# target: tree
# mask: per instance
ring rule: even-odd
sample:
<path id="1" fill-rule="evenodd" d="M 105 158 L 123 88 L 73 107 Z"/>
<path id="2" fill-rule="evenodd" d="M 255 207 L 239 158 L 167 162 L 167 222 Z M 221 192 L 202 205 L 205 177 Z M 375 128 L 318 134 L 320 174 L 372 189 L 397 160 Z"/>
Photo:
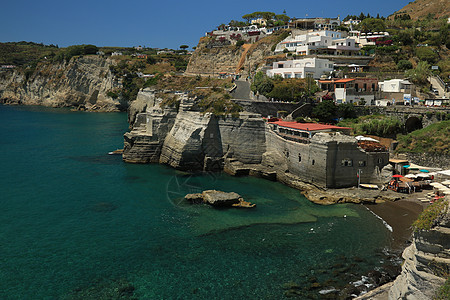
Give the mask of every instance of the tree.
<path id="1" fill-rule="evenodd" d="M 286 16 L 288 15 L 282 14 L 280 15 L 275 15 L 275 20 L 284 22 L 286 22 L 284 23 L 289 22 L 290 18 L 291 17 Z"/>
<path id="2" fill-rule="evenodd" d="M 296 102 L 307 99 L 308 96 L 316 91 L 317 87 L 314 83 L 312 83 L 307 79 L 302 79 L 298 78 L 292 79 L 284 79 L 276 76 L 272 79 L 273 87 L 271 92 L 266 95 L 276 99 L 287 101 L 292 101 Z"/>
<path id="3" fill-rule="evenodd" d="M 363 20 L 362 20 L 360 24 L 359 25 L 360 30 L 363 32 L 376 32 L 385 31 L 386 27 L 384 20 L 372 18 L 367 18 Z"/>
<path id="4" fill-rule="evenodd" d="M 357 117 L 354 105 L 349 103 L 344 103 L 346 104 L 341 104 L 337 106 L 337 113 L 339 117 L 346 119 L 352 119 Z M 362 97 L 361 100 L 363 100 Z"/>
<path id="5" fill-rule="evenodd" d="M 83 50 L 84 54 L 88 55 L 89 54 L 96 54 L 98 51 L 99 50 L 97 46 L 93 45 L 84 45 L 84 49 Z"/>
<path id="6" fill-rule="evenodd" d="M 427 61 L 428 63 L 432 63 L 436 62 L 439 58 L 439 55 L 429 47 L 419 47 L 417 48 L 416 49 L 416 56 L 422 61 Z"/>
<path id="7" fill-rule="evenodd" d="M 429 81 L 427 79 L 431 72 L 430 69 L 430 65 L 425 61 L 420 61 L 417 66 L 416 68 L 408 70 L 405 73 L 406 77 L 408 77 L 413 83 L 420 84 L 425 84 Z"/>
<path id="8" fill-rule="evenodd" d="M 271 12 L 261 12 L 261 15 L 263 19 L 267 20 L 267 21 L 272 19 L 275 15 L 275 13 Z"/>
<path id="9" fill-rule="evenodd" d="M 400 60 L 397 64 L 397 68 L 400 70 L 407 70 L 412 68 L 412 63 L 408 60 Z"/>
<path id="10" fill-rule="evenodd" d="M 413 36 L 407 31 L 400 31 L 397 35 L 392 38 L 399 43 L 400 43 L 405 46 L 414 44 L 413 43 Z"/>
<path id="11" fill-rule="evenodd" d="M 185 50 L 190 46 L 187 45 L 180 45 L 180 49 Z"/>
<path id="12" fill-rule="evenodd" d="M 330 123 L 335 121 L 337 113 L 337 108 L 334 102 L 330 100 L 326 100 L 321 102 L 313 108 L 312 112 L 312 116 L 319 119 L 319 121 L 327 123 Z"/>

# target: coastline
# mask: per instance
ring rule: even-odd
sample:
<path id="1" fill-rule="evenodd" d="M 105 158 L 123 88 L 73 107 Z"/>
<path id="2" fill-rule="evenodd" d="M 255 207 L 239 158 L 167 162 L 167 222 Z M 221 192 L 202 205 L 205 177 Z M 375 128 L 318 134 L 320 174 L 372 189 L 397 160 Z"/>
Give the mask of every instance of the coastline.
<path id="1" fill-rule="evenodd" d="M 392 236 L 393 240 L 392 248 L 395 250 L 403 251 L 409 244 L 412 232 L 412 224 L 427 205 L 416 199 L 422 197 L 430 191 L 422 191 L 422 192 L 411 194 L 404 198 L 396 201 L 387 201 L 375 204 L 364 204 L 364 206 L 387 223 L 392 229 Z"/>

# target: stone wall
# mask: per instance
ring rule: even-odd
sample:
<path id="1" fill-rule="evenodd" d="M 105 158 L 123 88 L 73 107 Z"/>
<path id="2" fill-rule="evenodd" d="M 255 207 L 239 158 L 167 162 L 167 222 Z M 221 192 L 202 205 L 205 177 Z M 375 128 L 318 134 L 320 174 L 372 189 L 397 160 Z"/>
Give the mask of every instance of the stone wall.
<path id="1" fill-rule="evenodd" d="M 259 101 L 251 100 L 247 100 L 233 99 L 232 101 L 240 105 L 244 110 L 248 112 L 260 114 L 262 116 L 266 117 L 268 116 L 277 117 L 277 111 L 286 111 L 288 114 L 292 112 L 302 104 L 296 104 L 281 102 Z"/>
<path id="2" fill-rule="evenodd" d="M 268 127 L 266 131 L 267 151 L 264 156 L 263 165 L 271 166 L 272 165 L 280 172 L 287 171 L 297 176 L 304 181 L 318 186 L 330 188 L 336 188 L 354 186 L 358 185 L 358 179 L 357 175 L 359 168 L 361 171 L 361 183 L 379 183 L 378 175 L 383 166 L 387 164 L 388 160 L 388 153 L 381 152 L 375 153 L 368 153 L 359 148 L 355 139 L 351 137 L 338 134 L 319 133 L 314 136 L 309 143 L 301 143 L 288 140 L 279 136 Z M 275 160 L 277 163 L 270 163 Z"/>
<path id="3" fill-rule="evenodd" d="M 418 165 L 427 167 L 436 168 L 440 168 L 444 170 L 450 169 L 450 156 L 432 154 L 428 153 L 405 153 L 406 157 L 409 161 L 413 162 Z"/>

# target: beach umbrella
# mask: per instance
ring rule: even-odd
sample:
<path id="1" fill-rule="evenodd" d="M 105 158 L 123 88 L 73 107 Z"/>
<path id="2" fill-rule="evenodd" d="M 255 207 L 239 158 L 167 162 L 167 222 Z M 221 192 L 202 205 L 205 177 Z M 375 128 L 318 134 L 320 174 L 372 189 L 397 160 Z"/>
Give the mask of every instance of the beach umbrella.
<path id="1" fill-rule="evenodd" d="M 407 178 L 416 178 L 416 175 L 412 174 L 408 174 L 404 176 Z"/>
<path id="2" fill-rule="evenodd" d="M 392 176 L 394 178 L 400 178 L 404 176 L 397 174 Z"/>
<path id="3" fill-rule="evenodd" d="M 445 180 L 447 181 L 443 181 L 442 184 L 446 185 L 450 185 L 450 180 Z"/>
<path id="4" fill-rule="evenodd" d="M 411 166 L 409 165 L 405 165 L 401 167 L 405 168 L 409 168 Z"/>
<path id="5" fill-rule="evenodd" d="M 422 169 L 418 171 L 425 173 L 429 173 L 429 171 L 425 169 Z"/>
<path id="6" fill-rule="evenodd" d="M 423 178 L 427 178 L 431 176 L 428 174 L 418 174 L 415 176 Z"/>

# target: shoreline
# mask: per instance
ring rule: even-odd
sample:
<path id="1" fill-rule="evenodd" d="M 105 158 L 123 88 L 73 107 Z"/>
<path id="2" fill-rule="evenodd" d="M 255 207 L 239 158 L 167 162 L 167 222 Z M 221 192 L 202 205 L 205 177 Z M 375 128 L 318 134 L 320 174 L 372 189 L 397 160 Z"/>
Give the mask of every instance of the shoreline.
<path id="1" fill-rule="evenodd" d="M 364 204 L 364 206 L 388 224 L 392 229 L 392 249 L 402 251 L 410 244 L 413 230 L 411 225 L 418 218 L 419 214 L 423 211 L 427 204 L 421 202 L 416 198 L 424 197 L 422 196 L 430 191 L 422 191 L 422 192 L 411 194 L 402 199 L 394 201 L 386 201 L 382 203 L 370 204 Z"/>

